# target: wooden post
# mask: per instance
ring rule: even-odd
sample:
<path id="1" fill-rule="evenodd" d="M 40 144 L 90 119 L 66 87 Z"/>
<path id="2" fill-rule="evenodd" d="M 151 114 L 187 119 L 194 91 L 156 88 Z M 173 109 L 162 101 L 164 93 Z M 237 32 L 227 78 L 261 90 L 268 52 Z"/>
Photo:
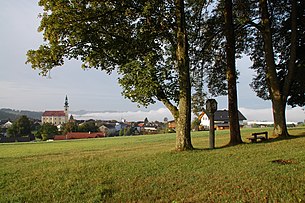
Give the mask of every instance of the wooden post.
<path id="1" fill-rule="evenodd" d="M 210 122 L 209 137 L 209 147 L 210 149 L 214 149 L 215 147 L 215 135 L 214 120 L 214 113 L 210 113 Z"/>
<path id="2" fill-rule="evenodd" d="M 206 107 L 208 115 L 210 122 L 209 140 L 209 147 L 210 149 L 214 149 L 215 147 L 215 137 L 214 120 L 214 113 L 216 112 L 217 108 L 217 103 L 215 99 L 208 99 L 206 103 Z"/>

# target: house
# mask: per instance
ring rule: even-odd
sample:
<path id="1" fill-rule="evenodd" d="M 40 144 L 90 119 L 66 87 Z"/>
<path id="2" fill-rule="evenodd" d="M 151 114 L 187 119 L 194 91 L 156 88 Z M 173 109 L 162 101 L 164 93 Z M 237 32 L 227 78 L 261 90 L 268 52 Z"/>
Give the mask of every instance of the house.
<path id="1" fill-rule="evenodd" d="M 11 127 L 13 124 L 11 121 L 9 121 L 5 122 L 2 126 L 2 128 L 6 128 L 6 129 Z"/>
<path id="2" fill-rule="evenodd" d="M 61 126 L 63 124 L 68 122 L 68 99 L 66 95 L 64 110 L 56 111 L 45 111 L 42 116 L 42 124 L 46 123 L 50 123 L 56 126 Z"/>
<path id="3" fill-rule="evenodd" d="M 1 127 L 0 132 L 0 137 L 1 135 L 6 137 L 7 135 L 7 129 L 11 127 L 13 124 L 11 121 L 0 121 L 1 126 L 0 127 Z"/>
<path id="4" fill-rule="evenodd" d="M 158 124 L 152 122 L 148 122 L 144 124 L 143 129 L 144 133 L 147 134 L 156 134 L 158 132 L 159 128 L 160 128 Z"/>
<path id="5" fill-rule="evenodd" d="M 218 110 L 214 113 L 214 117 L 215 125 L 216 129 L 219 130 L 229 129 L 229 115 L 227 110 Z M 204 129 L 209 129 L 210 127 L 210 121 L 206 113 L 204 112 L 203 111 L 199 117 L 200 121 L 201 121 L 200 124 Z M 243 127 L 244 125 L 244 120 L 247 120 L 245 116 L 239 111 L 238 110 L 239 123 L 240 127 Z"/>
<path id="6" fill-rule="evenodd" d="M 176 126 L 176 124 L 175 120 L 171 120 L 173 121 L 168 121 L 167 125 L 168 123 L 168 128 L 174 130 L 175 130 Z"/>
<path id="7" fill-rule="evenodd" d="M 105 133 L 105 135 L 110 136 L 116 136 L 118 134 L 118 130 L 116 128 L 116 124 L 114 123 L 103 123 L 105 124 L 101 124 L 100 128 L 99 126 L 99 131 Z"/>

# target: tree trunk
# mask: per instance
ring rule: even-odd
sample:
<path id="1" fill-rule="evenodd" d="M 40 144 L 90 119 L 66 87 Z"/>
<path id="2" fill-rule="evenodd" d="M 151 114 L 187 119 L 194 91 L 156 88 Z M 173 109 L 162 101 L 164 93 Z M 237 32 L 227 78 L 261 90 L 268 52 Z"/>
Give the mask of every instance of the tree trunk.
<path id="1" fill-rule="evenodd" d="M 179 95 L 179 115 L 175 117 L 176 123 L 177 123 L 176 130 L 176 150 L 181 151 L 186 150 L 193 149 L 191 142 L 190 128 L 191 124 L 191 92 L 190 77 L 189 68 L 188 47 L 188 43 L 186 27 L 185 23 L 184 2 L 183 0 L 175 0 L 176 10 L 177 42 L 176 55 L 177 63 L 177 67 L 179 75 L 179 86 L 180 90 Z"/>
<path id="2" fill-rule="evenodd" d="M 274 125 L 273 136 L 278 137 L 287 137 L 289 136 L 286 123 L 285 109 L 286 107 L 286 101 L 287 100 L 283 101 L 280 99 L 273 99 L 272 102 L 273 109 Z"/>
<path id="3" fill-rule="evenodd" d="M 285 112 L 286 110 L 287 97 L 288 97 L 293 79 L 295 76 L 296 69 L 297 45 L 297 2 L 296 0 L 292 0 L 291 15 L 291 41 L 290 54 L 290 58 L 288 66 L 288 74 L 286 75 L 284 84 L 282 90 L 282 97 L 280 98 L 274 98 L 272 102 L 273 107 L 274 127 L 273 135 L 275 136 L 284 137 L 289 137 L 289 134 L 287 129 Z"/>
<path id="4" fill-rule="evenodd" d="M 179 116 L 176 120 L 177 125 L 176 128 L 176 150 L 179 151 L 192 150 L 193 148 L 191 141 L 190 128 L 190 122 L 189 122 L 191 118 L 188 115 L 186 107 L 185 109 L 181 108 L 179 108 Z"/>
<path id="5" fill-rule="evenodd" d="M 270 22 L 270 18 L 267 4 L 267 0 L 260 0 L 261 17 L 262 27 L 262 33 L 264 44 L 264 48 L 266 64 L 266 77 L 270 95 L 272 102 L 274 122 L 274 128 L 273 135 L 276 136 L 285 137 L 289 135 L 287 130 L 285 114 L 286 103 L 287 101 L 287 95 L 284 95 L 283 91 L 281 91 L 282 87 L 281 88 L 280 82 L 277 76 L 275 60 L 274 52 L 273 47 L 272 32 Z M 287 86 L 290 86 L 291 82 L 286 81 L 284 85 L 285 90 Z M 288 95 L 288 90 L 287 93 Z"/>
<path id="6" fill-rule="evenodd" d="M 224 12 L 225 20 L 225 24 L 226 46 L 226 61 L 227 69 L 226 74 L 227 72 L 228 92 L 229 121 L 230 135 L 230 140 L 229 145 L 234 145 L 242 143 L 240 132 L 240 128 L 238 114 L 238 108 L 237 93 L 236 80 L 237 76 L 236 73 L 235 54 L 236 50 L 235 49 L 235 36 L 233 18 L 232 13 L 232 0 L 225 0 L 225 8 Z"/>

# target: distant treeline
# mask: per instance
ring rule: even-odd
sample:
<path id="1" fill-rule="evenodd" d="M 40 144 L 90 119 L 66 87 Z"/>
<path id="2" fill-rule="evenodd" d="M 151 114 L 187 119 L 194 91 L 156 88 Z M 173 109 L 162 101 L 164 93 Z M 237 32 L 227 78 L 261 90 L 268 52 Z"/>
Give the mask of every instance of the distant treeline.
<path id="1" fill-rule="evenodd" d="M 16 110 L 4 108 L 3 108 L 1 109 L 0 110 L 0 120 L 9 120 L 13 121 L 17 119 L 22 115 L 26 115 L 27 117 L 32 119 L 36 119 L 40 120 L 43 112 L 28 111 L 24 110 Z"/>

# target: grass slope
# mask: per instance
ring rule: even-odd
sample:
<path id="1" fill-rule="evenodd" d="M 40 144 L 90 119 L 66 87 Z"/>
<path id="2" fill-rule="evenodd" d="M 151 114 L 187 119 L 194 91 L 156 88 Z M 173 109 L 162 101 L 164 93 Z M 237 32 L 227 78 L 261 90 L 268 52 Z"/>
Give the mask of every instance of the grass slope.
<path id="1" fill-rule="evenodd" d="M 175 152 L 173 148 L 175 144 L 175 135 L 171 134 L 82 140 L 34 143 L 0 144 L 0 202 L 141 202 L 297 202 L 305 202 L 305 128 L 294 128 L 289 131 L 297 138 L 285 140 L 273 140 L 265 143 L 245 144 L 233 147 L 223 147 L 228 141 L 228 131 L 216 131 L 216 138 L 217 150 L 207 150 L 208 144 L 208 132 L 197 132 L 192 134 L 194 147 L 199 149 L 189 152 Z M 242 129 L 243 140 L 253 132 L 261 129 Z"/>

